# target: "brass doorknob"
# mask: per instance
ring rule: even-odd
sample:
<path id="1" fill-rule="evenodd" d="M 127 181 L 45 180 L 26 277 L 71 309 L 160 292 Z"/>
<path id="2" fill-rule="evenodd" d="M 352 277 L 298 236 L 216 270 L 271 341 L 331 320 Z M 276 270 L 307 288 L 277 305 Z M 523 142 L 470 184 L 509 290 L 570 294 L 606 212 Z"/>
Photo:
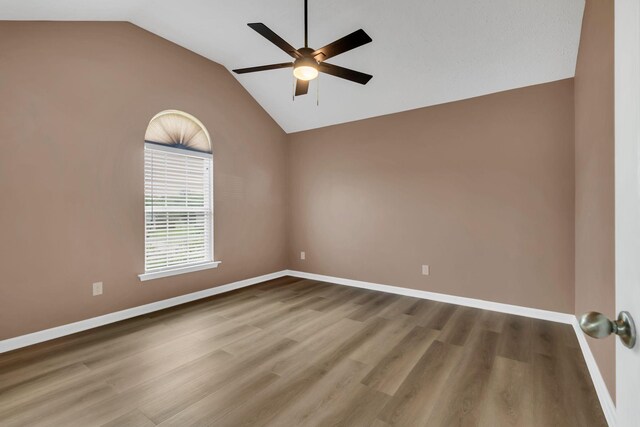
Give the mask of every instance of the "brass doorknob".
<path id="1" fill-rule="evenodd" d="M 595 312 L 586 313 L 580 316 L 579 321 L 581 329 L 588 335 L 594 338 L 604 338 L 613 333 L 619 336 L 623 344 L 629 348 L 633 348 L 636 341 L 636 330 L 633 320 L 628 312 L 624 311 L 619 313 L 617 320 L 613 321 L 609 320 L 606 316 L 601 313 Z"/>

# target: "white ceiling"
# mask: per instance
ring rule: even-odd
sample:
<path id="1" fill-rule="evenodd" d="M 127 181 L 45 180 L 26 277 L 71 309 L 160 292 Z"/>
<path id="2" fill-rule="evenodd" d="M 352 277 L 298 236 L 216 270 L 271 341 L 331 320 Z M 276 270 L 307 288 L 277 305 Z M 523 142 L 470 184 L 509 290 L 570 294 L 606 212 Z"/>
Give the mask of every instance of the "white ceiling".
<path id="1" fill-rule="evenodd" d="M 316 103 L 317 81 L 312 82 L 308 95 L 292 100 L 293 80 L 290 69 L 286 69 L 236 76 L 241 83 L 286 132 L 294 132 L 473 97 L 495 92 L 574 77 L 584 0 L 309 0 L 309 45 L 318 48 L 361 27 L 372 37 L 373 42 L 327 61 L 371 74 L 373 78 L 365 87 L 327 75 L 320 75 L 319 107 Z M 56 0 L 0 0 L 0 19 L 17 20 L 126 20 L 221 64 L 230 69 L 289 61 L 289 57 L 247 26 L 247 22 L 263 22 L 295 47 L 303 45 L 303 0 Z"/>

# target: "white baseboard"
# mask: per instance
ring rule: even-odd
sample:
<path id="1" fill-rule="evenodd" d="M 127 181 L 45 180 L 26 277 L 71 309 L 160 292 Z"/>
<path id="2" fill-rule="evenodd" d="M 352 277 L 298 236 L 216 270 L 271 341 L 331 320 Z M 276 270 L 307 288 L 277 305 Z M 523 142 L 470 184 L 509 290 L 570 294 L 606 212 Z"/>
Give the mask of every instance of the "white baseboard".
<path id="1" fill-rule="evenodd" d="M 328 276 L 317 274 L 297 271 L 287 270 L 286 274 L 291 276 L 313 280 L 322 281 L 343 285 L 367 289 L 436 301 L 482 309 L 546 320 L 568 324 L 573 324 L 575 317 L 573 314 L 563 313 L 519 306 L 451 295 L 394 286 Z"/>
<path id="2" fill-rule="evenodd" d="M 39 343 L 112 323 L 190 302 L 252 285 L 285 276 L 287 271 L 277 272 L 243 280 L 212 288 L 131 308 L 84 320 L 24 335 L 0 341 L 0 353 L 9 351 Z"/>
<path id="3" fill-rule="evenodd" d="M 291 276 L 308 279 L 367 289 L 448 303 L 488 310 L 562 323 L 571 325 L 574 329 L 605 416 L 610 427 L 616 427 L 615 406 L 584 334 L 580 328 L 575 315 L 488 301 L 412 289 L 368 282 L 297 271 L 289 270 L 285 273 Z"/>
<path id="4" fill-rule="evenodd" d="M 572 323 L 576 335 L 595 388 L 605 416 L 609 426 L 613 427 L 617 426 L 616 415 L 616 408 L 614 403 L 591 350 L 588 344 L 586 336 L 582 331 L 579 325 L 577 318 L 574 317 L 574 321 Z"/>
<path id="5" fill-rule="evenodd" d="M 320 281 L 431 300 L 488 310 L 563 323 L 572 325 L 574 329 L 607 421 L 610 427 L 616 427 L 615 406 L 585 337 L 580 328 L 575 315 L 501 303 L 406 288 L 290 270 L 285 270 L 247 279 L 184 295 L 140 306 L 21 336 L 0 341 L 0 353 L 6 352 L 127 319 L 193 301 L 285 276 L 289 276 Z"/>

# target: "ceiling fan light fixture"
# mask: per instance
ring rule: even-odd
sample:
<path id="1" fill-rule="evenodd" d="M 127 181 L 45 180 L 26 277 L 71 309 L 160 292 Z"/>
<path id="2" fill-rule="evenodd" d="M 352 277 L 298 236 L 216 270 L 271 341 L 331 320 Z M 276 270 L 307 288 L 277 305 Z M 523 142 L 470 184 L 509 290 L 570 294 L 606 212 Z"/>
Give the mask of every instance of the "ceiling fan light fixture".
<path id="1" fill-rule="evenodd" d="M 293 73 L 296 78 L 300 80 L 307 81 L 313 80 L 313 79 L 317 78 L 318 74 L 318 70 L 311 66 L 301 66 L 294 69 Z"/>
<path id="2" fill-rule="evenodd" d="M 357 30 L 319 49 L 310 48 L 308 44 L 308 0 L 304 0 L 304 47 L 296 49 L 270 29 L 265 24 L 258 22 L 246 24 L 295 60 L 294 61 L 239 69 L 234 69 L 233 73 L 242 74 L 293 67 L 293 74 L 296 79 L 294 96 L 304 95 L 308 93 L 309 81 L 317 78 L 320 72 L 332 75 L 339 78 L 364 85 L 374 76 L 368 74 L 327 63 L 326 60 L 364 45 L 373 41 L 362 28 Z"/>
<path id="3" fill-rule="evenodd" d="M 318 75 L 317 62 L 310 58 L 303 58 L 296 61 L 294 65 L 293 74 L 297 79 L 305 81 L 309 81 L 315 79 Z"/>

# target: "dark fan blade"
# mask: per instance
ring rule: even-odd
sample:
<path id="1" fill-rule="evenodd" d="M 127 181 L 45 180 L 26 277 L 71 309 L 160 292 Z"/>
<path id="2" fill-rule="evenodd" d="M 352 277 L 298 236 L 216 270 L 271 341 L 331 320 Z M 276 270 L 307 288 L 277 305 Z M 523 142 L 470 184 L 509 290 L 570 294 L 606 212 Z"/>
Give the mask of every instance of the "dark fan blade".
<path id="1" fill-rule="evenodd" d="M 277 69 L 293 67 L 293 63 L 289 62 L 287 63 L 283 63 L 260 66 L 232 70 L 236 73 L 240 74 Z"/>
<path id="2" fill-rule="evenodd" d="M 246 24 L 281 49 L 294 58 L 299 58 L 301 55 L 292 46 L 262 23 L 251 23 Z"/>
<path id="3" fill-rule="evenodd" d="M 364 30 L 360 29 L 319 49 L 318 49 L 311 54 L 320 62 L 348 51 L 368 43 L 373 40 L 368 36 Z"/>
<path id="4" fill-rule="evenodd" d="M 318 70 L 325 73 L 348 80 L 365 85 L 373 76 L 368 74 L 326 63 L 320 63 L 318 66 Z"/>
<path id="5" fill-rule="evenodd" d="M 307 94 L 309 85 L 309 81 L 305 81 L 303 80 L 297 79 L 296 83 L 295 92 L 295 96 L 303 95 Z"/>

